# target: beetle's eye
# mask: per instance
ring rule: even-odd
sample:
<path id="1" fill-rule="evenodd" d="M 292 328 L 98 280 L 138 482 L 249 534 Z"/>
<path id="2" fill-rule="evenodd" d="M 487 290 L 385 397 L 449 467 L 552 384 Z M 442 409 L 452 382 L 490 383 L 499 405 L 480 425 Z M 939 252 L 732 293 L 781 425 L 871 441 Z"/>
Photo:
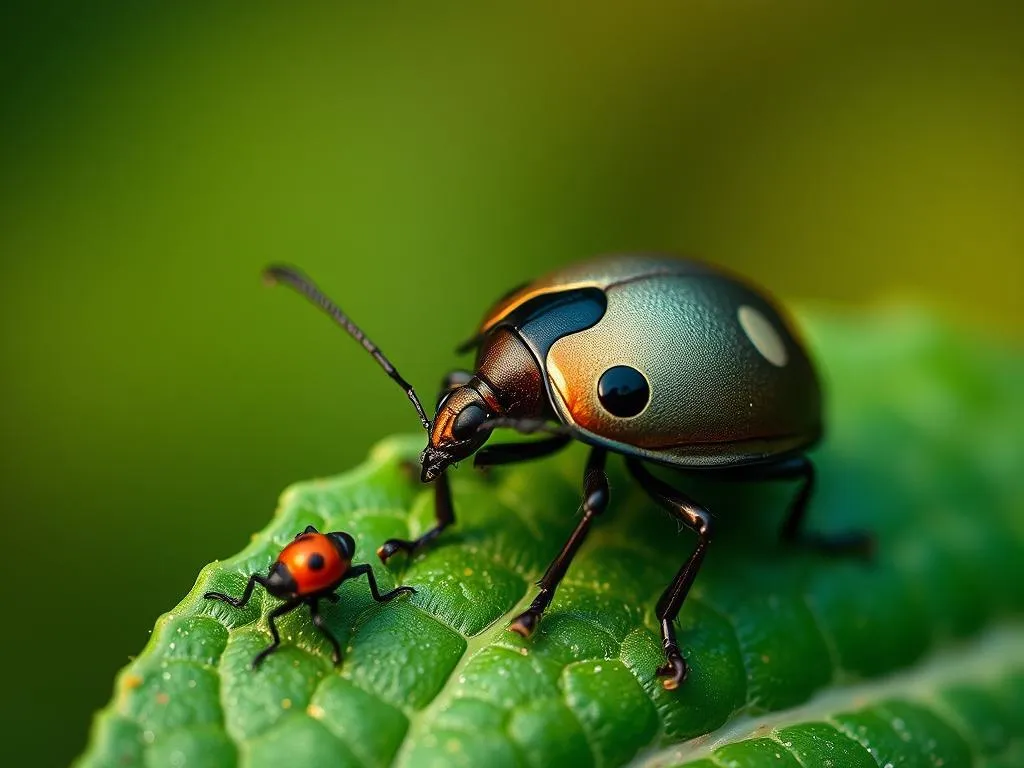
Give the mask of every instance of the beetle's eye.
<path id="1" fill-rule="evenodd" d="M 601 403 L 612 415 L 624 418 L 635 416 L 645 409 L 650 397 L 650 389 L 647 381 L 641 372 L 629 366 L 620 365 L 610 368 L 603 373 L 598 384 L 598 396 Z"/>
<path id="2" fill-rule="evenodd" d="M 310 569 L 314 571 L 319 571 L 324 567 L 325 561 L 323 556 L 319 553 L 314 553 L 307 559 L 307 564 Z"/>
<path id="3" fill-rule="evenodd" d="M 452 426 L 452 434 L 455 439 L 461 441 L 469 440 L 475 435 L 487 419 L 487 412 L 482 408 L 475 404 L 469 404 L 461 410 L 456 417 Z"/>

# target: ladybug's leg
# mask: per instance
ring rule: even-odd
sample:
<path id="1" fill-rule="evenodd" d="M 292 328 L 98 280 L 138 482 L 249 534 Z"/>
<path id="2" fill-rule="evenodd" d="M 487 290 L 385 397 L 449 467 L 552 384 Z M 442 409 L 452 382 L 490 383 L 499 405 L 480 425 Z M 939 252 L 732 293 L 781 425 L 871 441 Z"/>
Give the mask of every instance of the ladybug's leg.
<path id="1" fill-rule="evenodd" d="M 256 583 L 260 584 L 266 588 L 266 582 L 264 577 L 259 574 L 251 574 L 241 597 L 239 598 L 234 598 L 224 593 L 213 591 L 207 592 L 203 595 L 205 599 L 219 600 L 227 603 L 236 608 L 241 608 L 245 606 L 251 597 Z"/>
<path id="2" fill-rule="evenodd" d="M 660 622 L 666 664 L 657 669 L 657 675 L 666 678 L 662 682 L 665 689 L 672 690 L 678 687 L 686 677 L 688 669 L 680 651 L 676 637 L 674 623 L 703 561 L 712 533 L 711 516 L 707 510 L 653 475 L 637 459 L 627 459 L 627 467 L 647 493 L 657 502 L 698 535 L 697 547 L 684 563 L 656 604 L 656 615 Z"/>
<path id="3" fill-rule="evenodd" d="M 386 593 L 380 593 L 372 568 L 369 564 L 363 564 L 351 568 L 345 575 L 345 580 L 366 574 L 372 596 L 378 602 L 386 602 L 400 594 L 405 593 L 413 594 L 417 591 L 409 586 L 400 586 Z"/>
<path id="4" fill-rule="evenodd" d="M 571 435 L 557 435 L 552 437 L 529 442 L 490 445 L 482 448 L 474 455 L 474 467 L 485 467 L 522 462 L 547 456 L 563 448 L 571 442 Z"/>
<path id="5" fill-rule="evenodd" d="M 271 612 L 268 616 L 268 626 L 273 639 L 272 643 L 258 654 L 253 660 L 252 665 L 254 669 L 258 668 L 268 655 L 274 651 L 280 644 L 281 640 L 275 623 L 275 619 L 279 618 L 290 612 L 300 606 L 303 602 L 300 598 L 283 603 Z"/>
<path id="6" fill-rule="evenodd" d="M 330 642 L 333 648 L 333 661 L 336 666 L 341 663 L 341 651 L 339 642 L 330 631 L 319 611 L 319 598 L 310 598 L 307 601 L 313 623 Z"/>
<path id="7" fill-rule="evenodd" d="M 395 539 L 390 539 L 384 542 L 377 550 L 378 557 L 385 563 L 393 555 L 400 550 L 410 554 L 416 551 L 434 539 L 446 528 L 455 522 L 454 510 L 451 495 L 450 487 L 447 473 L 443 472 L 434 482 L 435 500 L 435 525 L 415 540 Z"/>
<path id="8" fill-rule="evenodd" d="M 827 553 L 869 556 L 873 549 L 874 539 L 869 533 L 862 531 L 853 531 L 835 534 L 808 533 L 801 530 L 815 484 L 815 469 L 809 458 L 805 456 L 798 456 L 777 462 L 723 470 L 714 474 L 730 481 L 751 481 L 758 482 L 782 480 L 802 480 L 799 490 L 791 503 L 785 520 L 780 530 L 780 538 L 783 542 L 807 546 Z"/>
<path id="9" fill-rule="evenodd" d="M 551 563 L 538 584 L 540 591 L 527 610 L 514 619 L 508 629 L 526 638 L 531 635 L 545 610 L 552 600 L 556 589 L 585 538 L 594 517 L 604 512 L 609 500 L 608 480 L 604 470 L 606 458 L 606 450 L 602 448 L 593 448 L 587 463 L 584 476 L 583 516 L 558 555 Z"/>

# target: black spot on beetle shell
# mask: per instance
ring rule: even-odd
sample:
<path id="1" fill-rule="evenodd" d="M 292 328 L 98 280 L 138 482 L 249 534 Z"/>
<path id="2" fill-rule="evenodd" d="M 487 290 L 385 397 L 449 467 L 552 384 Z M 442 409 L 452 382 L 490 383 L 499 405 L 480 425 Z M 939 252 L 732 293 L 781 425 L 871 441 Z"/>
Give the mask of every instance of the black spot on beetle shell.
<path id="1" fill-rule="evenodd" d="M 650 387 L 643 373 L 629 366 L 621 365 L 610 368 L 603 373 L 598 384 L 598 396 L 601 403 L 608 412 L 617 417 L 626 418 L 635 416 L 644 410 L 650 398 Z"/>

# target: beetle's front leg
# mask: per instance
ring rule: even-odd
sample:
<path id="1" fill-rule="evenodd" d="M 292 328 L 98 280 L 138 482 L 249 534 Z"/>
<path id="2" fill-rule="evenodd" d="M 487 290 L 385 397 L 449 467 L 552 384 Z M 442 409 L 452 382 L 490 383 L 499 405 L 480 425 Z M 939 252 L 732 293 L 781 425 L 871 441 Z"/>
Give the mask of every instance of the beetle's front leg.
<path id="1" fill-rule="evenodd" d="M 433 540 L 446 528 L 455 523 L 455 518 L 449 482 L 447 472 L 442 472 L 434 482 L 435 498 L 435 525 L 416 539 L 411 540 L 399 539 L 390 539 L 384 542 L 377 550 L 377 554 L 381 561 L 386 563 L 391 556 L 400 551 L 412 554 Z"/>
<path id="2" fill-rule="evenodd" d="M 390 539 L 384 542 L 377 550 L 378 557 L 385 563 L 399 550 L 411 554 L 435 539 L 446 528 L 455 523 L 455 518 L 448 477 L 445 471 L 434 481 L 435 493 L 435 526 L 414 540 Z M 443 379 L 437 398 L 437 405 L 451 391 L 466 384 L 474 376 L 470 371 L 456 370 L 448 373 Z M 419 465 L 409 466 L 410 472 L 418 474 Z"/>

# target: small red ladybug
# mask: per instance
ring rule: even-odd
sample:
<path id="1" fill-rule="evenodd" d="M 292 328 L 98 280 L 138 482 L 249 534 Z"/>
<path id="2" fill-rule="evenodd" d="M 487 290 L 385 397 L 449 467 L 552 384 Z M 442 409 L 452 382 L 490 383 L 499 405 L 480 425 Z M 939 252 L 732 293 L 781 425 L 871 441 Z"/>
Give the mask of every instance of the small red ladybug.
<path id="1" fill-rule="evenodd" d="M 206 592 L 203 598 L 223 601 L 237 608 L 245 607 L 257 583 L 262 585 L 270 595 L 286 601 L 268 614 L 268 623 L 273 642 L 254 658 L 252 665 L 256 669 L 282 642 L 274 621 L 304 604 L 308 605 L 313 622 L 333 645 L 333 660 L 336 665 L 342 660 L 339 641 L 332 635 L 319 612 L 319 601 L 323 598 L 337 603 L 338 597 L 335 591 L 341 583 L 351 578 L 366 575 L 373 598 L 379 602 L 386 602 L 404 592 L 416 593 L 412 587 L 402 586 L 381 595 L 373 572 L 369 564 L 351 565 L 356 543 L 350 534 L 343 532 L 319 533 L 311 524 L 284 548 L 270 567 L 268 575 L 251 574 L 240 599 L 218 592 Z"/>

